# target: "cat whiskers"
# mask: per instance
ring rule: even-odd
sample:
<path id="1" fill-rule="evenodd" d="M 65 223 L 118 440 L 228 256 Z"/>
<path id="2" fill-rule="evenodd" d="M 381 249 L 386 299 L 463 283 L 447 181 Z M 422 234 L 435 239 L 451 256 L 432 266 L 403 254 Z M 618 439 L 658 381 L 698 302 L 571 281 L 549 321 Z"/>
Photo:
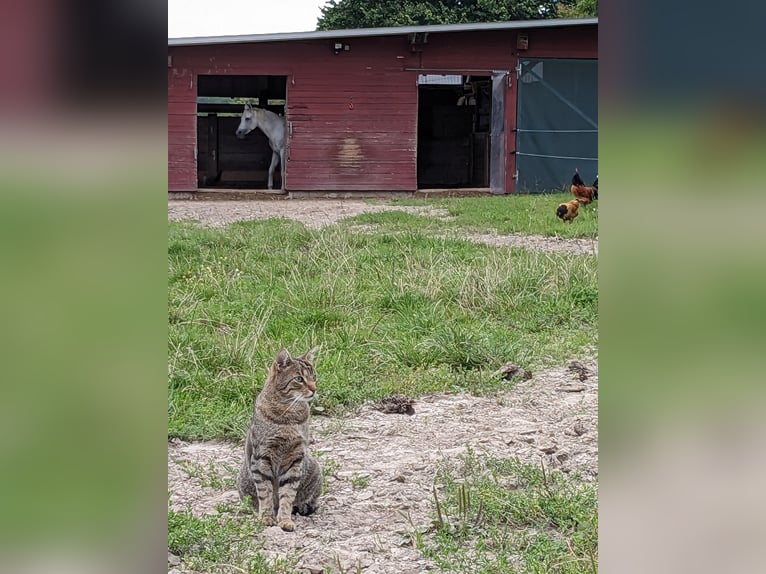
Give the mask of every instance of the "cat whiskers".
<path id="1" fill-rule="evenodd" d="M 283 417 L 293 406 L 294 406 L 302 399 L 302 395 L 296 395 L 296 396 L 290 403 L 287 407 L 282 414 Z"/>

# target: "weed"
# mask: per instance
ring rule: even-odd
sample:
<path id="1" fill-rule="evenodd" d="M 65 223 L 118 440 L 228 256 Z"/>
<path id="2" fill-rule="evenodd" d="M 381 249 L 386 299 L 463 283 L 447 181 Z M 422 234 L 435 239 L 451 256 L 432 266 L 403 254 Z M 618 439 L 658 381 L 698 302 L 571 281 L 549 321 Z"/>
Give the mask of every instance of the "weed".
<path id="1" fill-rule="evenodd" d="M 360 475 L 354 474 L 350 480 L 353 490 L 360 490 L 364 489 L 368 486 L 370 481 L 370 477 L 365 475 Z"/>
<path id="2" fill-rule="evenodd" d="M 252 519 L 252 514 L 240 514 L 227 511 L 201 517 L 194 516 L 190 510 L 179 512 L 168 509 L 168 550 L 181 558 L 185 565 L 193 571 L 204 572 L 213 572 L 237 570 L 251 574 L 265 574 L 270 573 L 287 574 L 293 572 L 298 559 L 293 556 L 286 556 L 278 560 L 269 560 L 260 553 L 262 547 L 254 542 L 256 534 L 261 527 L 258 522 Z"/>
<path id="3" fill-rule="evenodd" d="M 213 488 L 222 491 L 230 490 L 236 486 L 236 476 L 237 470 L 228 465 L 223 465 L 228 474 L 222 476 L 214 462 L 210 461 L 206 467 L 200 463 L 184 460 L 176 460 L 175 462 L 180 466 L 189 477 L 197 479 L 202 486 Z"/>
<path id="4" fill-rule="evenodd" d="M 434 533 L 430 536 L 412 535 L 417 547 L 444 569 L 452 571 L 492 573 L 519 569 L 531 572 L 589 573 L 597 571 L 597 499 L 595 486 L 579 483 L 556 471 L 521 463 L 517 460 L 478 455 L 469 449 L 456 468 L 444 462 L 439 470 L 433 491 L 434 505 Z"/>

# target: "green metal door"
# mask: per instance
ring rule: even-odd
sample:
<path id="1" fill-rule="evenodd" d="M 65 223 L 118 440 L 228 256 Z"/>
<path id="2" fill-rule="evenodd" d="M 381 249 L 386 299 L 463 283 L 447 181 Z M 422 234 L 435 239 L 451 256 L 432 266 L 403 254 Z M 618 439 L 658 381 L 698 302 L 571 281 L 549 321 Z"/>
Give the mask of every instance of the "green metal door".
<path id="1" fill-rule="evenodd" d="M 598 75 L 597 60 L 559 59 L 521 59 L 518 71 L 518 93 L 516 149 L 516 192 L 541 193 L 569 188 L 574 171 L 577 167 L 586 184 L 590 185 L 598 173 Z"/>

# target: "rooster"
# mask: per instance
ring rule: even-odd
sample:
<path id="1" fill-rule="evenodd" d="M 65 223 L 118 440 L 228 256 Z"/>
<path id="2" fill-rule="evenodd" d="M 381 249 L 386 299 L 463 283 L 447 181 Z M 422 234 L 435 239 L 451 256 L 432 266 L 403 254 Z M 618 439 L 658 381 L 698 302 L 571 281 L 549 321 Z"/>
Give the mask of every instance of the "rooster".
<path id="1" fill-rule="evenodd" d="M 572 178 L 572 183 L 570 189 L 576 199 L 580 201 L 581 204 L 585 205 L 593 201 L 598 199 L 598 175 L 596 178 L 592 186 L 586 186 L 580 176 L 577 167 Z"/>
<path id="2" fill-rule="evenodd" d="M 557 217 L 558 217 L 564 221 L 568 221 L 571 223 L 572 220 L 578 216 L 578 211 L 580 203 L 579 199 L 575 199 L 565 203 L 561 203 L 557 208 L 556 213 Z"/>

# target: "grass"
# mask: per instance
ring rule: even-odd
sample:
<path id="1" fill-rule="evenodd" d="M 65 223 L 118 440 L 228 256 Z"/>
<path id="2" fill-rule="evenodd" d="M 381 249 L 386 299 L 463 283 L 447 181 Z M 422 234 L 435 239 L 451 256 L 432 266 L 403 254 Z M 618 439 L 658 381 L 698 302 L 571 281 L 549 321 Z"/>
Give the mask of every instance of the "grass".
<path id="1" fill-rule="evenodd" d="M 243 503 L 239 508 L 220 508 L 216 514 L 195 517 L 189 509 L 181 512 L 168 509 L 168 550 L 183 560 L 185 566 L 196 572 L 240 572 L 246 574 L 293 574 L 298 558 L 293 556 L 286 556 L 276 560 L 269 560 L 260 553 L 262 546 L 257 543 L 256 534 L 262 529 L 262 525 L 253 517 L 252 508 Z"/>
<path id="2" fill-rule="evenodd" d="M 387 229 L 425 230 L 434 232 L 456 230 L 486 233 L 493 231 L 504 234 L 513 233 L 535 234 L 568 238 L 596 238 L 598 233 L 598 200 L 589 206 L 581 206 L 578 217 L 570 224 L 563 222 L 555 216 L 556 207 L 561 203 L 573 199 L 572 193 L 556 193 L 552 194 L 527 194 L 471 198 L 452 198 L 421 200 L 409 199 L 394 200 L 392 204 L 437 208 L 447 212 L 447 219 L 413 215 L 402 212 L 387 212 L 372 214 L 364 214 L 345 220 L 349 223 L 380 225 Z"/>
<path id="3" fill-rule="evenodd" d="M 457 464 L 443 463 L 437 474 L 434 490 L 434 524 L 428 531 L 415 530 L 413 536 L 416 547 L 435 561 L 440 571 L 473 574 L 493 574 L 503 572 L 574 574 L 596 573 L 598 557 L 598 530 L 597 491 L 594 485 L 584 484 L 557 471 L 550 472 L 541 467 L 521 463 L 517 460 L 480 455 L 469 449 Z"/>
<path id="4" fill-rule="evenodd" d="M 168 246 L 169 269 L 168 290 L 169 337 L 168 398 L 169 435 L 187 439 L 242 438 L 252 412 L 252 402 L 278 349 L 283 346 L 296 353 L 321 344 L 317 357 L 320 390 L 313 406 L 329 415 L 396 392 L 417 396 L 438 391 L 489 392 L 507 383 L 490 376 L 502 364 L 511 360 L 531 370 L 559 363 L 596 343 L 598 295 L 596 257 L 492 247 L 459 239 L 437 238 L 419 231 L 359 233 L 343 225 L 311 231 L 295 221 L 274 219 L 239 223 L 220 230 L 181 223 L 170 223 Z M 414 217 L 407 214 L 381 214 L 385 216 Z"/>
<path id="5" fill-rule="evenodd" d="M 366 488 L 369 484 L 370 480 L 370 476 L 365 476 L 354 474 L 350 479 L 353 490 L 361 490 Z"/>
<path id="6" fill-rule="evenodd" d="M 222 476 L 214 462 L 210 461 L 207 467 L 200 463 L 182 460 L 174 461 L 180 466 L 189 477 L 197 478 L 202 486 L 213 488 L 217 490 L 224 491 L 233 489 L 236 485 L 236 476 L 238 469 L 232 467 L 228 465 L 223 465 L 228 475 Z"/>
<path id="7" fill-rule="evenodd" d="M 516 232 L 591 238 L 596 234 L 597 214 L 586 212 L 570 227 L 551 216 L 562 195 L 434 200 L 428 204 L 448 210 L 450 219 L 395 212 L 363 215 L 317 231 L 284 219 L 237 223 L 221 230 L 184 223 L 170 223 L 168 242 L 168 434 L 186 439 L 233 438 L 241 441 L 251 415 L 253 400 L 277 351 L 283 346 L 298 354 L 318 344 L 319 394 L 313 405 L 317 412 L 336 415 L 365 401 L 400 392 L 412 396 L 437 391 L 489 392 L 509 384 L 490 375 L 508 360 L 532 370 L 556 364 L 597 344 L 597 262 L 595 256 L 546 253 L 476 244 L 454 236 L 462 232 Z M 438 563 L 440 571 L 489 573 L 513 571 L 578 573 L 596 571 L 596 538 L 595 489 L 514 461 L 480 456 L 470 451 L 456 466 L 445 461 L 437 476 L 434 491 L 434 526 L 412 531 L 417 548 Z M 168 549 L 182 559 L 186 567 L 202 572 L 285 573 L 294 571 L 299 556 L 288 555 L 274 562 L 263 557 L 257 535 L 262 527 L 254 518 L 251 505 L 219 505 L 216 514 L 196 518 L 191 512 L 168 510 Z M 233 477 L 221 475 L 214 467 L 188 462 L 183 469 L 203 484 L 219 490 L 232 488 Z M 338 471 L 339 464 L 330 457 L 322 457 L 324 482 Z M 370 477 L 355 475 L 349 479 L 355 491 L 368 488 Z M 372 231 L 359 232 L 358 224 L 373 224 Z"/>

